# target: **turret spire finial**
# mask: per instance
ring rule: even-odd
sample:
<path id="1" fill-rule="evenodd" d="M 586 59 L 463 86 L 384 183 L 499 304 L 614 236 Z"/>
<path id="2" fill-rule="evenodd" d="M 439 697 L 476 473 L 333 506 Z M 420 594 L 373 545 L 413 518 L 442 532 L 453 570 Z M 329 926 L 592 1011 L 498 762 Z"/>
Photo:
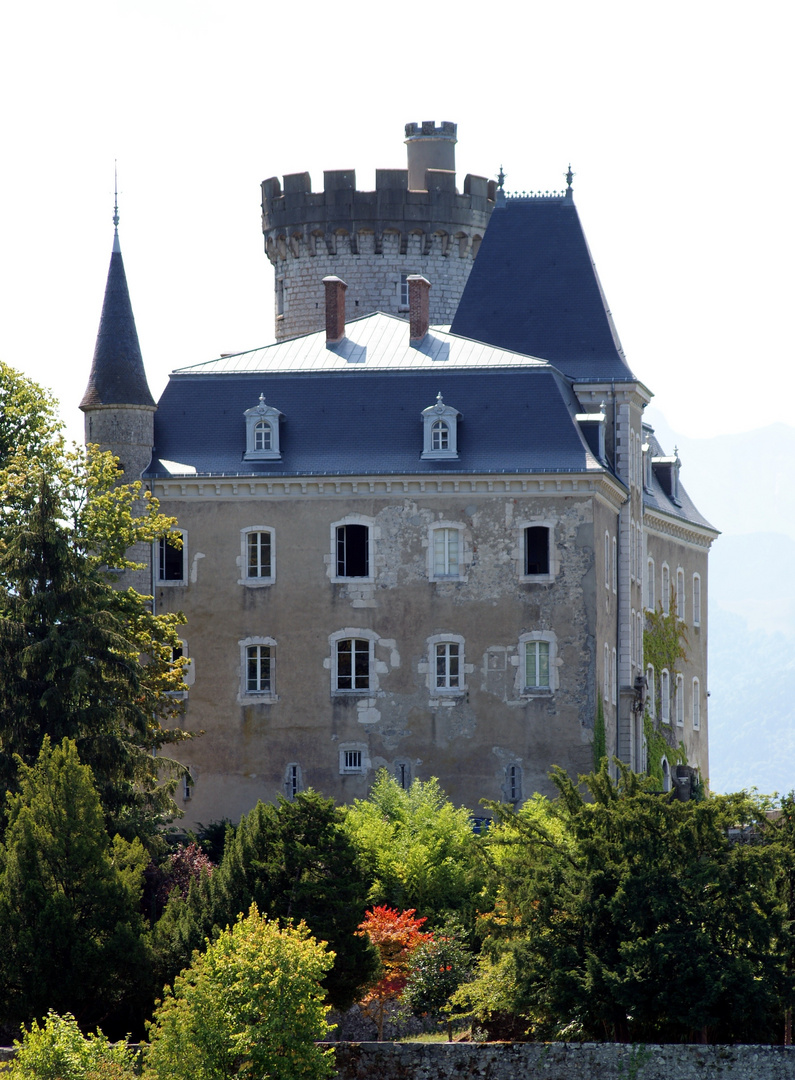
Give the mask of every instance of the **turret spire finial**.
<path id="1" fill-rule="evenodd" d="M 113 252 L 120 252 L 120 247 L 118 235 L 118 225 L 119 221 L 118 204 L 117 166 L 116 160 L 114 158 L 114 212 L 113 216 L 114 230 Z"/>
<path id="2" fill-rule="evenodd" d="M 571 168 L 571 164 L 569 163 L 568 169 L 565 175 L 567 186 L 565 194 L 565 199 L 572 199 L 572 183 L 574 175 Z"/>

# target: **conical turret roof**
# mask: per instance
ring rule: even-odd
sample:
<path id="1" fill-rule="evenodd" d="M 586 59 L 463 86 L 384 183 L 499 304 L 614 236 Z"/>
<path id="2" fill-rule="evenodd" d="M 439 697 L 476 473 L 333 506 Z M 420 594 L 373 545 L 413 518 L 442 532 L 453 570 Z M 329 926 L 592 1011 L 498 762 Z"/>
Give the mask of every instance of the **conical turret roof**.
<path id="1" fill-rule="evenodd" d="M 117 231 L 115 235 L 98 334 L 88 385 L 80 405 L 83 411 L 105 406 L 124 405 L 155 408 L 155 403 L 148 386 L 131 304 Z"/>

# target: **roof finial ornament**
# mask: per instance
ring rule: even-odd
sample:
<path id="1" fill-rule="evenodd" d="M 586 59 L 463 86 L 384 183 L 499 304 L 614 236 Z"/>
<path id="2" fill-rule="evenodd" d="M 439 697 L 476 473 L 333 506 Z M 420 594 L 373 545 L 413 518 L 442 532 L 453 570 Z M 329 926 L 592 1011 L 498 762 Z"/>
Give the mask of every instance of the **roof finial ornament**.
<path id="1" fill-rule="evenodd" d="M 502 164 L 501 164 L 497 179 L 498 185 L 496 196 L 496 205 L 501 206 L 505 205 L 506 198 L 504 188 L 504 183 L 506 176 L 504 172 Z"/>
<path id="2" fill-rule="evenodd" d="M 118 235 L 118 225 L 119 221 L 118 204 L 117 166 L 117 162 L 114 158 L 114 213 L 113 217 L 114 229 L 114 233 L 113 252 L 120 252 L 120 247 Z"/>
<path id="3" fill-rule="evenodd" d="M 569 163 L 567 172 L 565 175 L 567 186 L 565 194 L 565 199 L 572 199 L 572 183 L 574 174 L 571 168 L 571 164 Z"/>
<path id="4" fill-rule="evenodd" d="M 266 401 L 265 397 L 264 392 L 261 392 L 259 399 L 259 403 L 257 407 L 260 412 L 266 411 Z"/>
<path id="5" fill-rule="evenodd" d="M 437 393 L 435 409 L 440 412 L 443 412 L 445 408 L 441 391 Z"/>

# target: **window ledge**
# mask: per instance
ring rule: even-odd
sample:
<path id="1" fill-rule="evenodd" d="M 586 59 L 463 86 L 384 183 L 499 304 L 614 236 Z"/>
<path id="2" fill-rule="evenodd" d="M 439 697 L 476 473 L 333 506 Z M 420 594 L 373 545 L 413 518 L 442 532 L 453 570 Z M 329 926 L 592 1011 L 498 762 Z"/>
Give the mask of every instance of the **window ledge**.
<path id="1" fill-rule="evenodd" d="M 188 585 L 187 579 L 170 580 L 162 579 L 157 579 L 156 585 L 161 588 L 165 587 L 169 588 L 174 587 L 184 587 Z"/>
<path id="2" fill-rule="evenodd" d="M 279 696 L 271 693 L 239 693 L 237 699 L 238 703 L 243 705 L 262 704 L 273 704 L 279 702 Z"/>
<path id="3" fill-rule="evenodd" d="M 250 588 L 260 588 L 272 586 L 275 582 L 275 578 L 271 577 L 269 578 L 250 578 L 238 579 L 238 585 Z"/>
<path id="4" fill-rule="evenodd" d="M 554 696 L 554 692 L 551 688 L 539 687 L 525 687 L 520 694 L 524 698 L 550 698 Z"/>
<path id="5" fill-rule="evenodd" d="M 537 584 L 543 584 L 552 583 L 555 579 L 555 575 L 547 573 L 547 574 L 526 575 L 522 574 L 519 579 L 522 583 Z"/>

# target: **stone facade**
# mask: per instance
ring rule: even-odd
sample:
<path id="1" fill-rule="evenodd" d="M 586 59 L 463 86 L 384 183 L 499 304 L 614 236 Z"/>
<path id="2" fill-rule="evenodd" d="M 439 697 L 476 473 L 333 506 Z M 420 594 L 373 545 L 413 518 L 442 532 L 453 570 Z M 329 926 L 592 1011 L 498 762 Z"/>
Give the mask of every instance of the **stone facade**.
<path id="1" fill-rule="evenodd" d="M 313 192 L 308 172 L 268 179 L 262 183 L 262 225 L 267 255 L 275 270 L 275 325 L 277 341 L 322 329 L 324 322 L 323 277 L 339 275 L 348 285 L 348 318 L 380 311 L 408 317 L 407 276 L 420 273 L 432 283 L 430 317 L 432 324 L 449 325 L 455 313 L 496 198 L 496 182 L 467 174 L 462 194 L 456 190 L 454 158 L 455 124 L 438 126 L 407 124 L 408 170 L 377 169 L 375 191 L 357 191 L 355 171 L 326 171 L 323 192 Z"/>

